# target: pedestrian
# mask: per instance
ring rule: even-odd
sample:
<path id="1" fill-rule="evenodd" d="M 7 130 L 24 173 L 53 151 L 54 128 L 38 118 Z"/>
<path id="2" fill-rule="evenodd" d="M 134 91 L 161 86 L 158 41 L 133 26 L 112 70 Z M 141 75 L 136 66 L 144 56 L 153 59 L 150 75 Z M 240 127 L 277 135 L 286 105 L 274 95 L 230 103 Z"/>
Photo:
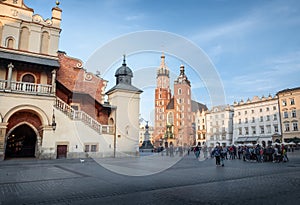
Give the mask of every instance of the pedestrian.
<path id="1" fill-rule="evenodd" d="M 226 152 L 227 154 L 227 149 L 224 147 L 220 147 L 220 158 L 221 166 L 224 167 L 224 163 Z"/>
<path id="2" fill-rule="evenodd" d="M 199 159 L 200 153 L 200 147 L 198 143 L 197 145 L 194 149 L 194 153 L 196 157 L 196 159 Z"/>
<path id="3" fill-rule="evenodd" d="M 218 145 L 216 145 L 216 146 L 212 152 L 212 154 L 215 158 L 216 162 L 216 166 L 220 166 L 220 154 L 221 156 L 220 150 Z"/>

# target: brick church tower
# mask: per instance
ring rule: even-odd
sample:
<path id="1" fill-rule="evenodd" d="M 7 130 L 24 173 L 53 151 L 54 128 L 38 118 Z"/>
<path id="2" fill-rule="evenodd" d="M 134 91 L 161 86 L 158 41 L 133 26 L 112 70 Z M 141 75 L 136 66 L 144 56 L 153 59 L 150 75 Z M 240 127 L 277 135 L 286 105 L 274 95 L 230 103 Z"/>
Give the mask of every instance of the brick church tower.
<path id="1" fill-rule="evenodd" d="M 200 103 L 196 102 L 191 99 L 191 84 L 187 77 L 185 73 L 185 69 L 183 65 L 180 66 L 180 72 L 177 78 L 174 82 L 174 92 L 173 97 L 170 88 L 170 83 L 169 70 L 165 63 L 165 57 L 163 54 L 161 57 L 161 63 L 157 71 L 157 85 L 155 91 L 155 117 L 154 138 L 156 146 L 161 144 L 166 146 L 172 142 L 174 146 L 185 146 L 194 144 L 195 131 L 193 128 L 192 124 L 195 120 L 193 117 L 193 113 L 204 108 L 206 111 L 207 107 Z"/>
<path id="2" fill-rule="evenodd" d="M 157 71 L 157 83 L 155 91 L 155 128 L 154 135 L 157 141 L 163 138 L 164 138 L 165 131 L 167 120 L 166 108 L 171 98 L 169 70 L 165 63 L 165 58 L 164 54 L 162 54 L 161 59 L 161 63 Z"/>

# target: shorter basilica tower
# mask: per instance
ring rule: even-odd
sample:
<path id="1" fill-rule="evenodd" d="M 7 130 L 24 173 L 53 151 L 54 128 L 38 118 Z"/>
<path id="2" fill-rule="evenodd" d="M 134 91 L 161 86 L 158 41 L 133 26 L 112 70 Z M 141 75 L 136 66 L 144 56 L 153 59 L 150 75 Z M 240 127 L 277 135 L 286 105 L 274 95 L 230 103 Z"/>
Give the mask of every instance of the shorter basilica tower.
<path id="1" fill-rule="evenodd" d="M 116 137 L 115 144 L 117 155 L 124 153 L 131 154 L 136 152 L 138 147 L 139 137 L 139 124 L 140 102 L 140 95 L 143 91 L 135 87 L 131 83 L 133 73 L 131 69 L 126 65 L 125 57 L 124 55 L 123 63 L 121 67 L 117 69 L 115 74 L 116 80 L 116 85 L 107 92 L 108 100 L 111 105 L 116 107 L 116 109 L 112 115 L 116 125 Z"/>

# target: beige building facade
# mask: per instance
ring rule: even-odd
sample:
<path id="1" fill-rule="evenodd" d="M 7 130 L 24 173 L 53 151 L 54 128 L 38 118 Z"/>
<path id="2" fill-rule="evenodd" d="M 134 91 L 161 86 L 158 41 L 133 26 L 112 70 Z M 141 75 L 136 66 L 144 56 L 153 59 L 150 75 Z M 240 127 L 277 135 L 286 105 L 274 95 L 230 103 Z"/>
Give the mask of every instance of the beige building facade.
<path id="1" fill-rule="evenodd" d="M 282 135 L 283 141 L 289 141 L 294 138 L 298 138 L 300 141 L 300 132 L 299 128 L 300 116 L 300 87 L 295 88 L 282 90 L 277 93 L 280 111 L 281 122 L 282 130 Z"/>

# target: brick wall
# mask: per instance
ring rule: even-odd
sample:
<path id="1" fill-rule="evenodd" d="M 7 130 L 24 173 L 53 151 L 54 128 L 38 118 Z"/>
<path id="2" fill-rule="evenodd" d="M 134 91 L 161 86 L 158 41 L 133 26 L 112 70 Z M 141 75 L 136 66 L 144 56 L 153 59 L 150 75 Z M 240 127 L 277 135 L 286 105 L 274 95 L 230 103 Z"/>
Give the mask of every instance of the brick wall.
<path id="1" fill-rule="evenodd" d="M 27 122 L 32 125 L 37 129 L 39 129 L 40 128 L 42 124 L 40 119 L 35 113 L 23 111 L 21 111 L 14 114 L 9 118 L 7 128 L 7 132 L 16 125 L 22 122 Z"/>

